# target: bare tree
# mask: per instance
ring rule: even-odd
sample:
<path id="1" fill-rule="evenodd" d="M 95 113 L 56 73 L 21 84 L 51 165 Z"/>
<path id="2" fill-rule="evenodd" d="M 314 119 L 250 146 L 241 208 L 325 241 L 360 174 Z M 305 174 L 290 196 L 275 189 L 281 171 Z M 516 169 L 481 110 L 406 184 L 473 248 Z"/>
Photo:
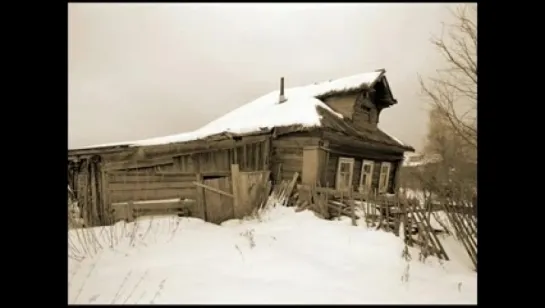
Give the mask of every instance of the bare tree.
<path id="1" fill-rule="evenodd" d="M 477 143 L 477 35 L 477 4 L 464 4 L 459 6 L 452 12 L 455 18 L 453 23 L 443 25 L 443 31 L 440 36 L 432 38 L 431 42 L 436 47 L 445 59 L 445 67 L 437 71 L 436 76 L 424 79 L 420 76 L 420 82 L 423 93 L 429 99 L 435 112 L 442 115 L 447 121 L 453 132 L 464 141 L 464 146 L 468 147 L 470 151 L 476 151 Z"/>

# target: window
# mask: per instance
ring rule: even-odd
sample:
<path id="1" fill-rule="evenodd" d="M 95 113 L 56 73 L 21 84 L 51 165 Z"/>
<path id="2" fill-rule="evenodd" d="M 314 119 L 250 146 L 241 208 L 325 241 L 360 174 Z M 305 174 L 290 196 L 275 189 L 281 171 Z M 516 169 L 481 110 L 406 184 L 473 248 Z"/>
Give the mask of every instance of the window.
<path id="1" fill-rule="evenodd" d="M 379 193 L 384 193 L 388 191 L 389 178 L 391 166 L 391 163 L 387 162 L 383 162 L 381 165 L 379 181 Z"/>
<path id="2" fill-rule="evenodd" d="M 361 174 L 359 184 L 359 190 L 362 192 L 370 192 L 371 190 L 372 181 L 373 169 L 374 165 L 373 161 L 365 160 L 363 160 Z"/>
<path id="3" fill-rule="evenodd" d="M 351 186 L 353 174 L 354 158 L 347 158 L 341 157 L 338 164 L 336 182 L 336 189 L 339 190 L 346 191 L 351 189 Z"/>
<path id="4" fill-rule="evenodd" d="M 372 119 L 372 110 L 371 108 L 366 106 L 362 106 L 363 111 L 366 116 L 368 122 L 371 123 Z"/>

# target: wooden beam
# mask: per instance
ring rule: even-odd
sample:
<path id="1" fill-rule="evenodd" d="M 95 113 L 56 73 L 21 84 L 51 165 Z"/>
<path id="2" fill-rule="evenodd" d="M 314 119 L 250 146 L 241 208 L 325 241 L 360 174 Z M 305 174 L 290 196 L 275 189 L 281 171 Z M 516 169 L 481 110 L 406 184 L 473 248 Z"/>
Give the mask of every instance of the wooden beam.
<path id="1" fill-rule="evenodd" d="M 106 154 L 106 153 L 110 154 L 128 151 L 135 151 L 135 148 L 132 148 L 127 145 L 124 146 L 106 147 L 99 148 L 95 148 L 77 149 L 68 150 L 68 155 L 69 159 L 74 159 L 79 156 L 91 156 L 99 154 Z"/>
<path id="2" fill-rule="evenodd" d="M 133 209 L 150 209 L 165 210 L 186 207 L 196 204 L 196 200 L 181 200 L 164 202 L 161 200 L 152 200 L 152 202 L 147 201 L 141 202 L 143 201 L 131 201 Z M 119 209 L 128 206 L 129 202 L 119 202 L 111 204 L 114 209 Z"/>
<path id="3" fill-rule="evenodd" d="M 405 151 L 415 150 L 408 146 L 399 146 L 392 144 L 385 143 L 379 140 L 374 140 L 369 136 L 374 136 L 374 138 L 386 138 L 386 134 L 378 129 L 370 132 L 370 135 L 367 135 L 362 132 L 355 130 L 347 131 L 342 128 L 340 133 L 330 129 L 324 129 L 323 134 L 324 139 L 331 141 L 331 145 L 341 146 L 346 145 L 364 150 L 369 150 L 399 153 L 403 153 Z M 392 139 L 388 137 L 387 139 Z"/>
<path id="4" fill-rule="evenodd" d="M 234 198 L 233 194 L 228 193 L 210 186 L 196 182 L 193 182 L 193 184 L 197 186 L 211 191 L 219 194 L 233 198 Z"/>
<path id="5" fill-rule="evenodd" d="M 321 186 L 326 186 L 328 185 L 327 180 L 328 170 L 328 166 L 330 158 L 330 152 L 321 148 L 325 152 L 325 156 L 322 168 L 321 181 Z M 330 142 L 325 141 L 323 147 L 327 148 L 329 143 Z"/>
<path id="6" fill-rule="evenodd" d="M 363 154 L 361 151 L 355 151 L 357 150 L 352 151 L 340 150 L 329 147 L 320 147 L 324 150 L 329 153 L 337 154 L 343 156 L 352 157 L 362 159 L 367 159 L 383 161 L 396 161 L 400 159 L 401 154 L 398 155 L 386 154 L 379 152 L 374 153 L 370 151 Z"/>
<path id="7" fill-rule="evenodd" d="M 233 201 L 234 213 L 235 217 L 239 217 L 237 215 L 237 209 L 239 209 L 241 205 L 241 200 L 239 187 L 240 181 L 240 174 L 239 165 L 237 164 L 232 164 L 231 167 L 231 178 L 233 194 Z"/>
<path id="8" fill-rule="evenodd" d="M 112 162 L 108 163 L 108 169 L 122 169 L 125 165 L 132 168 L 135 163 L 139 167 L 145 167 L 150 162 L 157 162 L 161 165 L 168 161 L 174 165 L 174 158 L 185 156 L 189 156 L 221 151 L 225 151 L 240 147 L 244 147 L 247 145 L 259 144 L 270 139 L 268 136 L 259 135 L 261 136 L 242 137 L 244 138 L 238 141 L 230 139 L 222 140 L 199 140 L 186 143 L 148 146 L 135 148 L 122 149 L 125 151 L 130 150 L 133 152 L 139 150 L 154 157 L 150 159 L 141 161 L 129 160 L 125 160 L 121 162 Z M 154 166 L 152 163 L 148 166 Z M 103 154 L 103 152 L 98 153 Z"/>
<path id="9" fill-rule="evenodd" d="M 260 166 L 259 165 L 260 156 L 262 156 L 261 148 L 261 144 L 259 143 L 260 144 L 255 144 L 255 146 L 251 146 L 251 155 L 254 155 L 254 164 L 252 169 L 255 170 L 261 170 Z"/>
<path id="10" fill-rule="evenodd" d="M 154 175 L 159 176 L 191 176 L 191 175 L 195 176 L 197 174 L 194 172 L 190 172 L 168 171 L 156 171 L 152 172 L 140 171 L 111 171 L 107 173 L 110 175 L 123 175 L 144 176 Z"/>
<path id="11" fill-rule="evenodd" d="M 197 206 L 202 212 L 202 216 L 198 218 L 201 218 L 206 221 L 207 216 L 206 212 L 206 203 L 204 189 L 201 187 L 197 186 L 196 189 L 196 196 Z M 199 172 L 197 175 L 196 173 L 197 182 L 202 182 L 203 178 L 201 174 Z"/>
<path id="12" fill-rule="evenodd" d="M 100 201 L 98 197 L 97 184 L 97 164 L 93 162 L 90 165 L 90 173 L 91 203 L 92 215 L 92 219 L 91 221 L 93 226 L 97 226 L 100 225 L 99 216 L 98 202 Z"/>
<path id="13" fill-rule="evenodd" d="M 143 149 L 147 153 L 156 153 L 156 155 L 160 153 L 172 153 L 171 156 L 180 156 L 191 155 L 215 151 L 228 150 L 233 148 L 245 146 L 245 145 L 259 143 L 264 141 L 269 137 L 266 135 L 257 135 L 255 136 L 248 136 L 242 137 L 242 140 L 226 139 L 203 139 L 182 143 L 162 145 L 148 146 Z"/>
<path id="14" fill-rule="evenodd" d="M 320 177 L 319 170 L 320 172 L 320 148 L 317 146 L 307 146 L 303 148 L 302 163 L 302 169 L 301 182 L 304 184 L 314 186 L 319 181 Z M 296 156 L 299 158 L 300 156 Z"/>
<path id="15" fill-rule="evenodd" d="M 103 215 L 107 216 L 109 217 L 104 217 L 104 218 L 108 224 L 112 223 L 113 222 L 110 216 L 111 211 L 111 207 L 109 201 L 108 179 L 106 172 L 102 167 L 101 165 L 100 172 L 101 179 L 100 181 L 101 199 L 103 211 Z"/>
<path id="16" fill-rule="evenodd" d="M 129 160 L 129 161 L 115 162 L 105 163 L 105 169 L 110 170 L 115 170 L 134 169 L 150 167 L 166 165 L 175 163 L 174 162 L 172 157 L 165 157 L 163 158 L 159 158 L 149 159 L 138 161 L 133 161 Z"/>

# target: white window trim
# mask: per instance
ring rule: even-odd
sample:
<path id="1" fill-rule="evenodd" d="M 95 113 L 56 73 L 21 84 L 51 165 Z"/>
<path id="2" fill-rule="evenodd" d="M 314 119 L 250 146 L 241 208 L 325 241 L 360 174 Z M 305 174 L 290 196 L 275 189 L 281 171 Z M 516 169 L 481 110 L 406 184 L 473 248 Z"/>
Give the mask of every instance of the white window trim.
<path id="1" fill-rule="evenodd" d="M 350 166 L 350 172 L 349 181 L 350 185 L 349 185 L 348 189 L 350 189 L 353 178 L 354 166 L 354 158 L 340 157 L 339 160 L 337 168 L 336 177 L 336 188 L 337 190 L 341 190 L 340 183 L 341 185 L 340 179 L 341 181 L 340 176 L 341 164 L 349 164 Z"/>
<path id="2" fill-rule="evenodd" d="M 382 162 L 380 169 L 379 180 L 379 193 L 384 193 L 388 191 L 389 181 L 390 174 L 391 168 L 391 163 L 389 162 Z M 383 182 L 383 175 L 384 175 L 382 171 L 383 167 L 387 167 L 387 171 L 385 175 L 385 179 Z M 384 181 L 385 185 L 381 185 Z"/>
<path id="3" fill-rule="evenodd" d="M 371 192 L 373 174 L 374 170 L 374 161 L 368 160 L 363 160 L 361 170 L 359 182 L 359 190 L 365 192 Z M 369 164 L 370 168 L 369 176 L 366 180 L 366 183 L 363 183 L 364 167 Z"/>

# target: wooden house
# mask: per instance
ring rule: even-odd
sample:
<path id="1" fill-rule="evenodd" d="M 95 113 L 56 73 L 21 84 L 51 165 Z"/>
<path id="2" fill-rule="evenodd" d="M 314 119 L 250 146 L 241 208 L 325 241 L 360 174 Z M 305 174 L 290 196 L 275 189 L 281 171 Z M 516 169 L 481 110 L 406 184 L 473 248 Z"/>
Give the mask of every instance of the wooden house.
<path id="1" fill-rule="evenodd" d="M 230 112 L 195 131 L 170 136 L 69 150 L 69 182 L 80 195 L 84 194 L 103 208 L 109 207 L 111 203 L 138 200 L 177 198 L 195 198 L 195 190 L 190 181 L 183 181 L 183 176 L 196 177 L 202 180 L 229 177 L 231 164 L 238 164 L 241 172 L 247 172 L 268 170 L 273 181 L 291 179 L 296 171 L 300 174 L 299 182 L 311 185 L 317 184 L 345 191 L 376 191 L 380 193 L 393 193 L 397 187 L 399 170 L 406 151 L 415 151 L 412 147 L 403 143 L 378 128 L 381 112 L 397 103 L 388 84 L 384 68 L 376 71 L 298 87 L 284 88 L 284 77 L 280 82 L 280 88 Z M 177 176 L 176 180 L 168 176 L 169 172 Z M 139 189 L 133 188 L 135 183 L 140 183 Z"/>

